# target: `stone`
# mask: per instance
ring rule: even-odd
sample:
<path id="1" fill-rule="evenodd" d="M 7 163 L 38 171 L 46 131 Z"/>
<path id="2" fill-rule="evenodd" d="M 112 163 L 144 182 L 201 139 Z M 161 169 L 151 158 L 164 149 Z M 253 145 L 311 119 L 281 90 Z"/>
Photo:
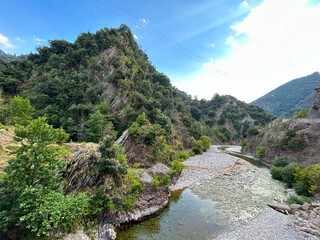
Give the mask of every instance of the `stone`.
<path id="1" fill-rule="evenodd" d="M 149 169 L 152 173 L 154 173 L 158 175 L 161 174 L 163 175 L 170 174 L 171 171 L 170 168 L 165 165 L 161 163 L 159 163 L 155 165 Z"/>
<path id="2" fill-rule="evenodd" d="M 302 205 L 296 204 L 291 204 L 290 207 L 291 210 L 298 210 L 301 206 Z"/>
<path id="3" fill-rule="evenodd" d="M 313 119 L 317 119 L 320 118 L 320 82 L 315 88 L 316 93 L 315 95 L 313 104 L 307 116 L 307 118 Z"/>
<path id="4" fill-rule="evenodd" d="M 302 206 L 303 211 L 304 210 L 306 210 L 310 209 L 311 205 L 308 203 L 304 203 Z"/>
<path id="5" fill-rule="evenodd" d="M 291 211 L 290 207 L 286 204 L 282 203 L 272 203 L 268 204 L 268 206 L 280 212 L 285 213 L 289 212 Z"/>
<path id="6" fill-rule="evenodd" d="M 309 217 L 310 219 L 315 218 L 317 218 L 317 212 L 316 214 L 313 210 L 309 215 Z"/>

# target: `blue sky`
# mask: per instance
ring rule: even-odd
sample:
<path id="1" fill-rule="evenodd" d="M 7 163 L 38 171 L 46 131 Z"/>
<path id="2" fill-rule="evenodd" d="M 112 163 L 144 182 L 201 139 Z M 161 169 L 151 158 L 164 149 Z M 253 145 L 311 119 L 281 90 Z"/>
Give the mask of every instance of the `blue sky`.
<path id="1" fill-rule="evenodd" d="M 35 47 L 46 45 L 48 40 L 63 39 L 73 42 L 79 33 L 88 31 L 93 32 L 104 27 L 117 27 L 124 23 L 130 27 L 138 43 L 159 71 L 165 73 L 177 87 L 201 98 L 210 99 L 214 93 L 234 95 L 240 99 L 249 102 L 291 79 L 309 74 L 320 69 L 316 65 L 320 52 L 320 39 L 318 27 L 320 13 L 319 0 L 228 0 L 198 0 L 138 0 L 134 1 L 126 0 L 57 0 L 53 1 L 25 0 L 18 0 L 6 1 L 0 0 L 0 49 L 12 54 L 26 54 L 35 51 Z M 290 38 L 295 38 L 299 36 L 292 44 L 288 42 Z M 302 62 L 306 66 L 299 68 Z"/>

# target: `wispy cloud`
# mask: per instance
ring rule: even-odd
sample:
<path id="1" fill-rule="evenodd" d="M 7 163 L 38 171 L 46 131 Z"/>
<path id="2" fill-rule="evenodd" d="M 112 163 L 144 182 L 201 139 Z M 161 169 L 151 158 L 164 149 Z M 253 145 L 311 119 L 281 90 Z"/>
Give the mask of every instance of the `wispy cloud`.
<path id="1" fill-rule="evenodd" d="M 4 46 L 6 48 L 11 48 L 15 47 L 10 41 L 8 38 L 8 37 L 5 36 L 0 33 L 0 44 Z"/>
<path id="2" fill-rule="evenodd" d="M 145 26 L 147 25 L 151 22 L 150 21 L 144 18 L 141 18 L 140 21 L 144 27 Z"/>
<path id="3" fill-rule="evenodd" d="M 213 48 L 216 46 L 214 45 L 216 44 L 212 43 L 208 45 Z"/>
<path id="4" fill-rule="evenodd" d="M 251 9 L 249 15 L 242 21 L 230 27 L 235 32 L 226 41 L 232 48 L 228 55 L 205 64 L 197 73 L 187 79 L 175 85 L 188 93 L 196 94 L 200 97 L 211 98 L 214 93 L 234 95 L 240 99 L 250 102 L 292 79 L 308 75 L 316 71 L 320 70 L 320 32 L 316 30 L 320 21 L 320 4 L 311 7 L 307 5 L 308 0 L 266 0 L 256 8 Z M 241 36 L 246 36 L 246 42 L 240 42 Z"/>
<path id="5" fill-rule="evenodd" d="M 139 39 L 137 35 L 133 35 L 134 39 L 138 40 Z"/>
<path id="6" fill-rule="evenodd" d="M 248 7 L 248 5 L 249 5 L 247 1 L 245 1 L 240 4 L 242 7 Z"/>
<path id="7" fill-rule="evenodd" d="M 38 42 L 37 43 L 37 45 L 42 45 L 40 44 L 47 42 L 45 41 L 47 40 L 36 37 L 33 37 L 34 41 Z"/>

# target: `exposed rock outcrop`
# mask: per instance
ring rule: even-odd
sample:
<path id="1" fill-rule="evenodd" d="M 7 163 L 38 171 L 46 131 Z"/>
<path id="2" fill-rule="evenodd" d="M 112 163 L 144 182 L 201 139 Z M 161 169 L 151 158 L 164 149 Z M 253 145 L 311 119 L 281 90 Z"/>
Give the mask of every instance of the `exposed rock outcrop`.
<path id="1" fill-rule="evenodd" d="M 125 153 L 127 157 L 129 165 L 131 165 L 131 166 L 135 163 L 139 163 L 141 168 L 142 167 L 149 167 L 152 165 L 151 158 L 148 151 L 145 146 L 133 140 L 129 135 L 128 130 L 127 130 L 123 132 L 123 133 L 116 142 L 119 145 L 125 149 Z"/>
<path id="2" fill-rule="evenodd" d="M 320 149 L 320 119 L 284 119 L 278 118 L 272 122 L 265 128 L 259 130 L 259 134 L 248 138 L 245 146 L 243 147 L 242 152 L 248 155 L 255 155 L 258 149 L 262 147 L 266 147 L 266 150 L 263 156 L 262 161 L 268 164 L 272 164 L 272 160 L 278 156 L 287 155 L 291 155 L 297 159 L 300 162 L 306 165 L 319 163 Z M 287 137 L 286 133 L 295 131 L 291 137 Z"/>
<path id="3" fill-rule="evenodd" d="M 311 119 L 320 119 L 320 84 L 318 84 L 315 88 L 316 93 L 315 95 L 313 104 L 309 112 L 307 117 Z"/>

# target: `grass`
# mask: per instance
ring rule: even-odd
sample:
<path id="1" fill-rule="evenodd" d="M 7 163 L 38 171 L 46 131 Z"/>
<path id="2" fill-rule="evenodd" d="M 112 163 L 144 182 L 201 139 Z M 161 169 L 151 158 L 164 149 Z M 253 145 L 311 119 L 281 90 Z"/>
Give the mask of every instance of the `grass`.
<path id="1" fill-rule="evenodd" d="M 311 203 L 310 199 L 308 197 L 302 196 L 291 195 L 287 200 L 286 202 L 289 204 L 294 204 L 294 203 L 302 205 L 303 204 L 307 202 L 307 203 Z"/>

